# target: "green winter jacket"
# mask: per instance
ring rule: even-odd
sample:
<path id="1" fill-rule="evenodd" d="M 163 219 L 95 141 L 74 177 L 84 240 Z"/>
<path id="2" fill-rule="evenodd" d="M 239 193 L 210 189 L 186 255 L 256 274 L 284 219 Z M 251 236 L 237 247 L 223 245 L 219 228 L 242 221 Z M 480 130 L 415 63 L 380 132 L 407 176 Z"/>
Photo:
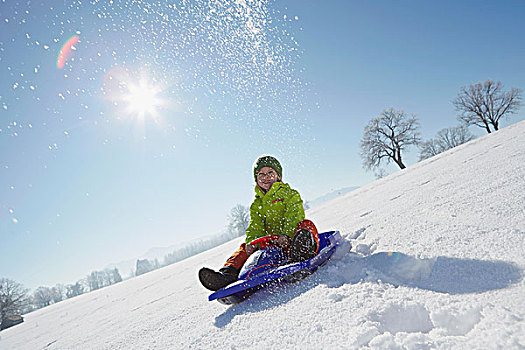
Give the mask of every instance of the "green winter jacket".
<path id="1" fill-rule="evenodd" d="M 286 234 L 292 239 L 296 231 L 298 223 L 306 219 L 302 200 L 298 191 L 291 189 L 289 185 L 281 182 L 275 182 L 265 195 L 257 185 L 255 188 L 255 198 L 250 207 L 250 223 L 246 231 L 246 242 L 249 243 L 255 239 L 269 235 L 279 235 Z"/>

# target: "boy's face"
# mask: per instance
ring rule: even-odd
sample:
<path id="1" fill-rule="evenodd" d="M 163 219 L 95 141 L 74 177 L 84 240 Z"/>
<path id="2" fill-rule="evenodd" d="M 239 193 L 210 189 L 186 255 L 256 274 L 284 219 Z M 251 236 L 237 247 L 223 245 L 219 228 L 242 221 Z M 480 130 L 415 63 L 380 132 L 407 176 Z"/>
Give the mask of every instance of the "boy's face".
<path id="1" fill-rule="evenodd" d="M 273 168 L 269 167 L 262 167 L 257 174 L 257 182 L 258 186 L 266 192 L 270 189 L 274 182 L 279 181 L 280 181 L 280 179 L 277 173 Z"/>

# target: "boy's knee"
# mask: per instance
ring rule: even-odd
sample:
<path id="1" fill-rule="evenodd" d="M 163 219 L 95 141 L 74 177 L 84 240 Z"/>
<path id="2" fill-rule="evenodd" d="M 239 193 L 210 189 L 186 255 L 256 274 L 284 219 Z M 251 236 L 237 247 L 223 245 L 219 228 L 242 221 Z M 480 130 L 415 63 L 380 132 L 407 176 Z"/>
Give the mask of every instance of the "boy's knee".
<path id="1" fill-rule="evenodd" d="M 317 253 L 319 249 L 319 236 L 318 231 L 314 223 L 310 220 L 307 220 L 307 219 L 300 222 L 297 227 L 296 234 L 301 230 L 304 229 L 308 230 L 311 234 L 316 245 L 316 249 L 315 253 Z"/>

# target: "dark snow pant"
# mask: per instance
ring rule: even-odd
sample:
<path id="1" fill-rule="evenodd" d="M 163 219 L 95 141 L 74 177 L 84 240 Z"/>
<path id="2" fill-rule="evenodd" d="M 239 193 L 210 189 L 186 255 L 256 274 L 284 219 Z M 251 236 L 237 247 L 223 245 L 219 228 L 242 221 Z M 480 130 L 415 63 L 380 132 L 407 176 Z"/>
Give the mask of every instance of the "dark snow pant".
<path id="1" fill-rule="evenodd" d="M 232 255 L 230 258 L 228 258 L 224 266 L 231 266 L 235 268 L 239 271 L 242 267 L 248 258 L 248 255 L 246 251 L 246 243 L 243 243 Z M 296 233 L 302 229 L 307 229 L 312 235 L 317 245 L 316 254 L 319 249 L 319 237 L 317 229 L 315 225 L 312 221 L 308 220 L 304 220 L 297 225 Z"/>

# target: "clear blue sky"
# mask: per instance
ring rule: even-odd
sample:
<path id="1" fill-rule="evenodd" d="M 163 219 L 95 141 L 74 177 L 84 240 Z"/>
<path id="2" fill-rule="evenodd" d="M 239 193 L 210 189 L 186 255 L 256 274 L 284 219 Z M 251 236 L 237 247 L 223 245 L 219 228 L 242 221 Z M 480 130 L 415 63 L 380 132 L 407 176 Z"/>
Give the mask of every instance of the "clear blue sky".
<path id="1" fill-rule="evenodd" d="M 238 2 L 233 11 L 229 0 L 207 7 L 201 2 L 144 2 L 122 1 L 89 3 L 33 2 L 28 5 L 9 0 L 0 2 L 0 276 L 12 278 L 30 287 L 74 282 L 93 270 L 139 255 L 154 246 L 168 246 L 221 231 L 229 211 L 237 202 L 248 206 L 253 196 L 252 162 L 261 154 L 275 154 L 284 166 L 284 178 L 308 200 L 342 187 L 364 185 L 375 178 L 362 170 L 358 146 L 366 122 L 390 106 L 419 116 L 423 138 L 433 137 L 438 130 L 458 124 L 451 101 L 462 86 L 491 78 L 511 87 L 525 88 L 525 3 L 521 1 L 329 1 L 297 0 L 278 2 Z M 75 34 L 79 37 L 62 70 L 56 66 L 61 47 Z M 141 110 L 141 99 L 131 93 L 139 85 L 139 96 L 151 94 L 149 110 Z M 507 122 L 503 126 L 525 119 L 525 107 Z M 411 165 L 418 156 L 415 150 L 406 156 Z"/>

